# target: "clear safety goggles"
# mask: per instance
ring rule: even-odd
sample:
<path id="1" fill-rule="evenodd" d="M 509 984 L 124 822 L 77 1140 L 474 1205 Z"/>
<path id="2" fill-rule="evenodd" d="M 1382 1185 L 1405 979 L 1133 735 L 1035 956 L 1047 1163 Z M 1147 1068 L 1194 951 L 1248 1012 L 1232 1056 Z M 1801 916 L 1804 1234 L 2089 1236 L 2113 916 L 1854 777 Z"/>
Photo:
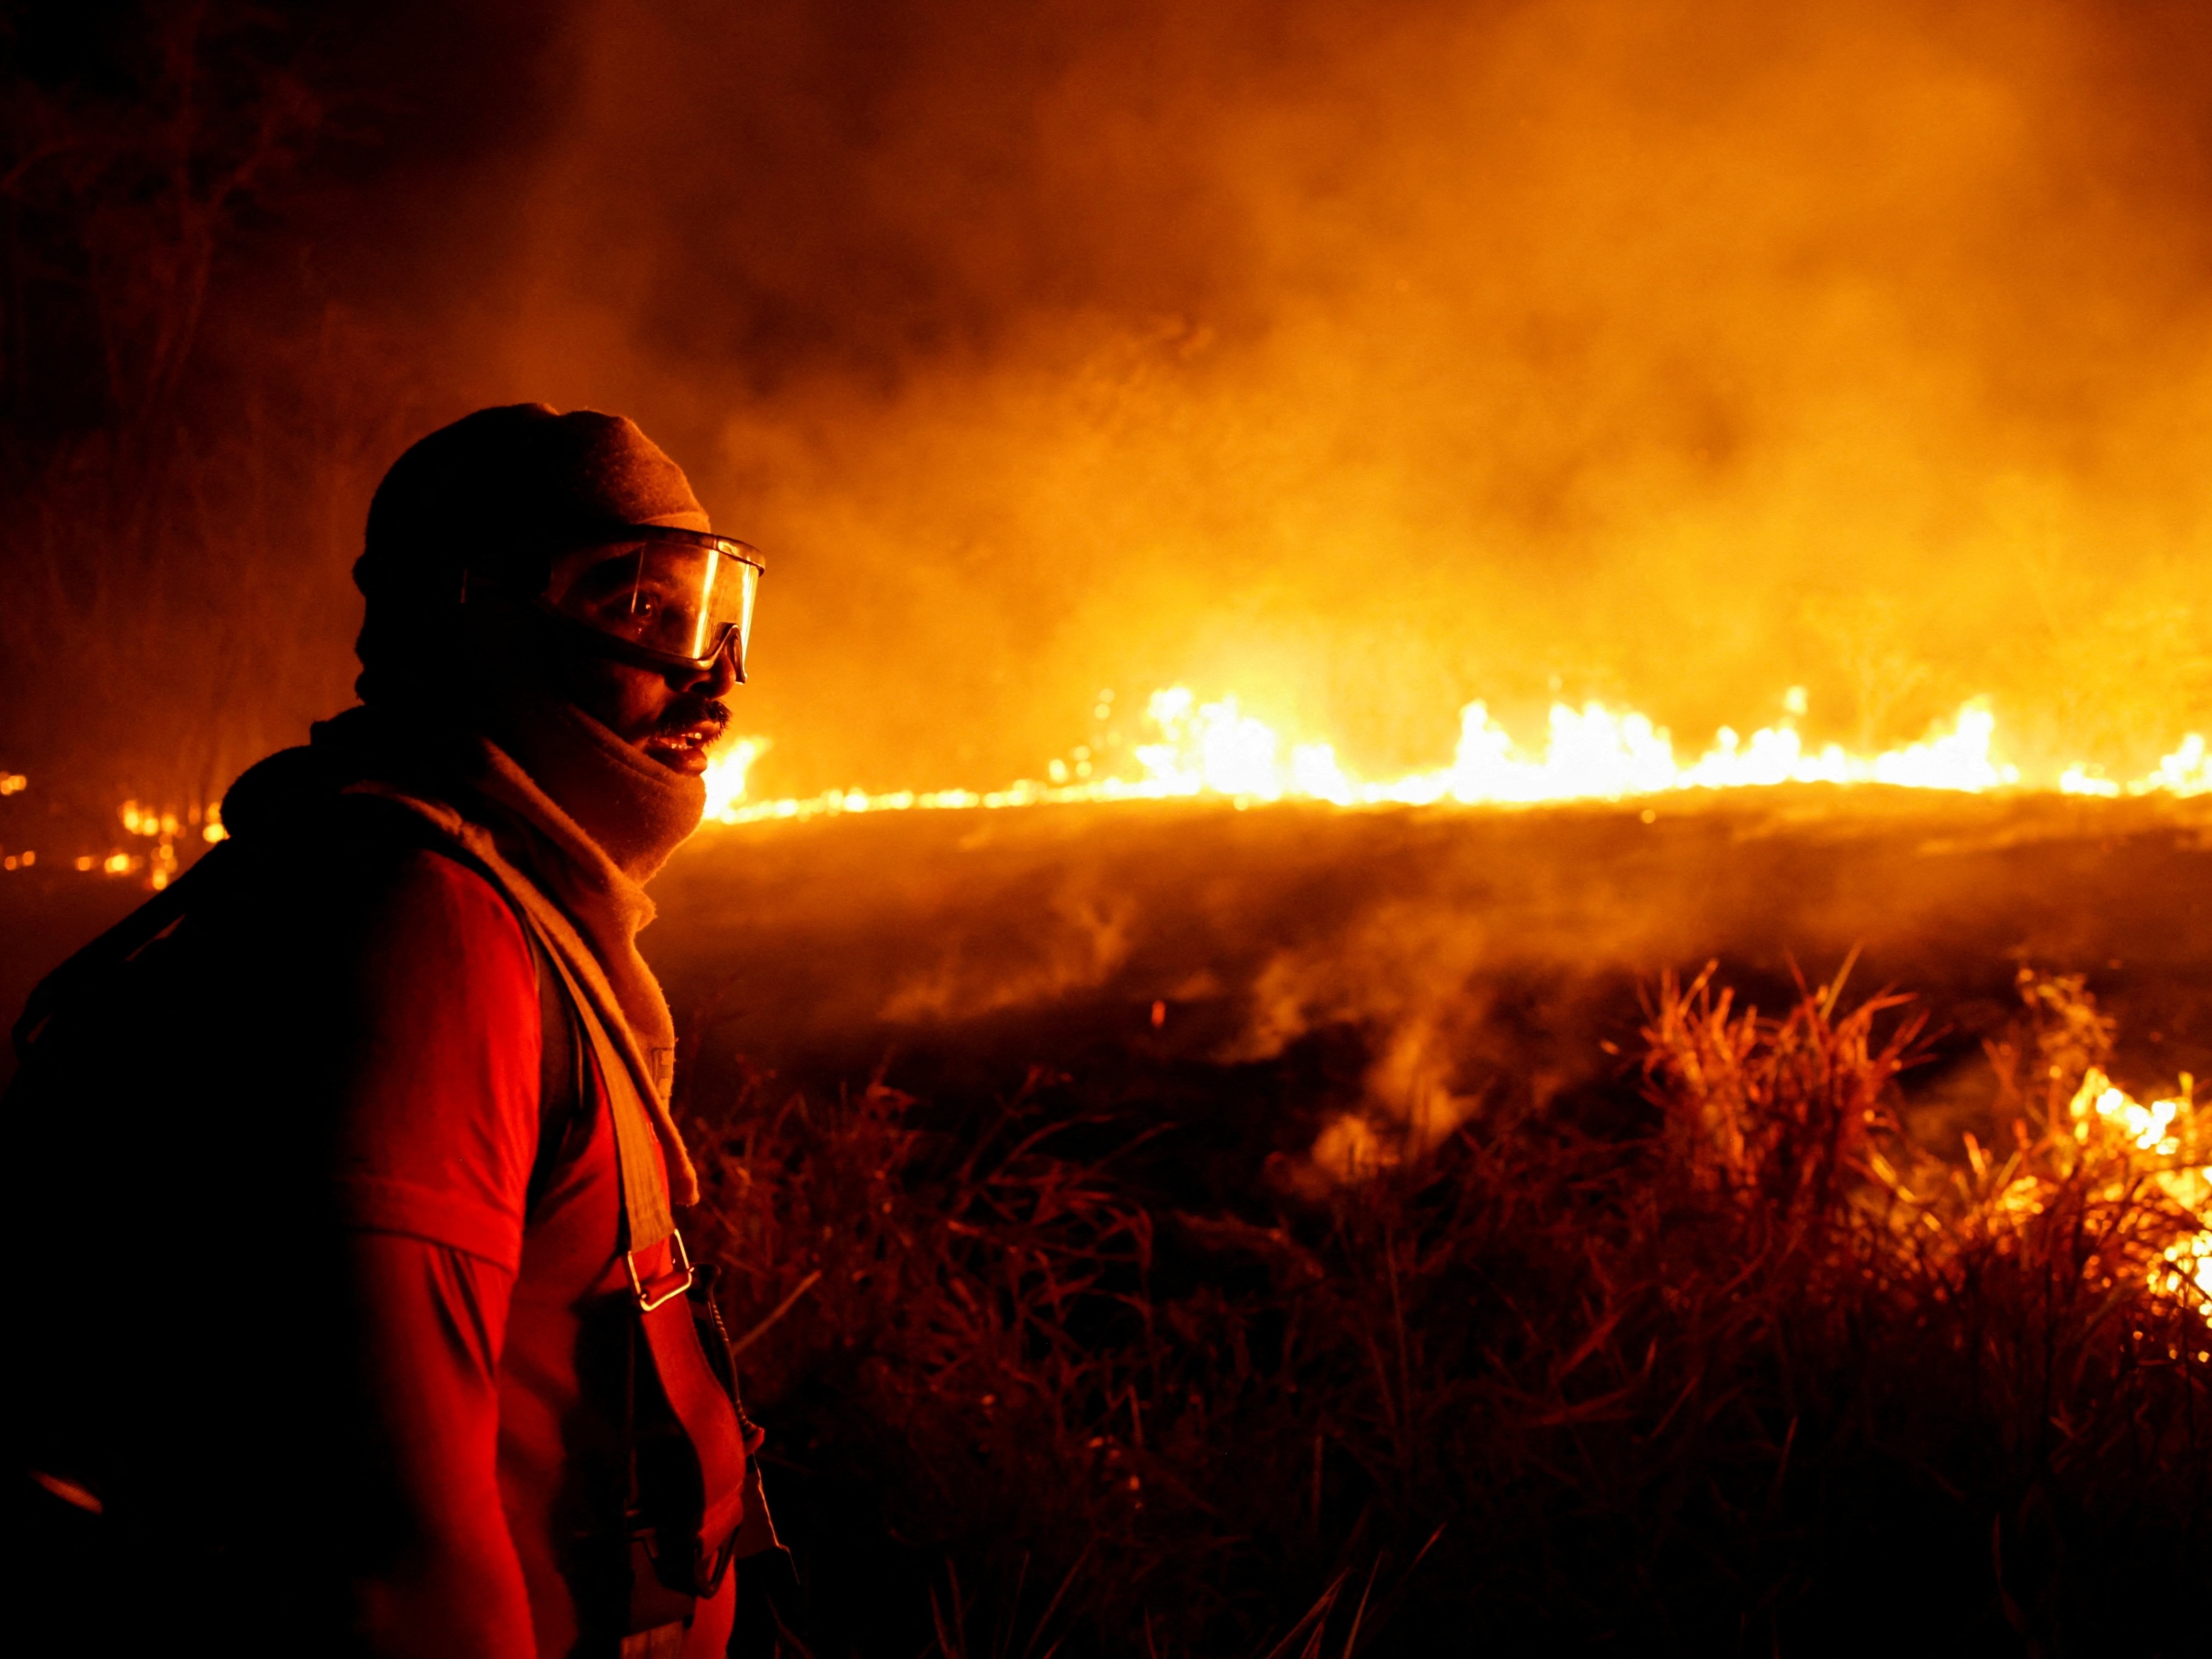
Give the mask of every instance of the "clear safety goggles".
<path id="1" fill-rule="evenodd" d="M 726 652 L 740 684 L 745 680 L 745 654 L 763 561 L 756 549 L 733 539 L 688 530 L 640 526 L 622 538 L 556 562 L 551 585 L 540 601 L 547 609 L 599 635 L 617 655 L 651 667 L 708 670 Z"/>

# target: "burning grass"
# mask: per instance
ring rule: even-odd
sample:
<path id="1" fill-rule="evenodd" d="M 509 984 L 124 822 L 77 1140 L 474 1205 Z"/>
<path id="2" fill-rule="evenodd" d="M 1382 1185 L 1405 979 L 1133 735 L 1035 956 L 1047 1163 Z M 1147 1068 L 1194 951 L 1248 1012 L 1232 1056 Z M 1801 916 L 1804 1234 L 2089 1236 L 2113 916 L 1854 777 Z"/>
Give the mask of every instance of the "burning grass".
<path id="1" fill-rule="evenodd" d="M 1914 1107 L 1899 1084 L 1928 1050 L 1923 1014 L 1895 995 L 1848 1003 L 1841 982 L 1807 988 L 1778 1018 L 1738 1007 L 1711 974 L 1652 993 L 1640 1064 L 1626 1064 L 1608 1103 L 1471 1123 L 1433 1151 L 1327 1193 L 1193 1202 L 1194 1128 L 1147 1089 L 1036 1072 L 1011 1097 L 918 1100 L 880 1085 L 828 1100 L 748 1085 L 713 1139 L 713 1224 L 756 1411 L 771 1427 L 772 1480 L 810 1583 L 810 1645 L 822 1655 L 1273 1654 L 1677 1648 L 1707 1652 L 1964 1642 L 1972 1651 L 2185 1650 L 2203 1613 L 2189 1586 L 2212 1521 L 2212 1335 L 2205 1319 L 2211 1129 L 2190 1094 L 2142 1107 L 2105 1079 L 2113 1031 L 2078 980 L 2022 975 L 2021 1007 L 1972 1106 Z"/>

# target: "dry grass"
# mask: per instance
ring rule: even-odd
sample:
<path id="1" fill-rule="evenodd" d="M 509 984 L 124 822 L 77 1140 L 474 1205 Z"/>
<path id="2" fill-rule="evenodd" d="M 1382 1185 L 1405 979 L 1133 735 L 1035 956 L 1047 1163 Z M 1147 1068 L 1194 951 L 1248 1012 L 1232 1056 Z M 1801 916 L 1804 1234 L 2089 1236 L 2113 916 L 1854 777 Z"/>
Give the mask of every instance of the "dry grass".
<path id="1" fill-rule="evenodd" d="M 1653 994 L 1631 1130 L 1542 1119 L 1464 1133 L 1428 1158 L 1304 1206 L 1269 1200 L 1195 1214 L 1167 1198 L 1181 1131 L 1148 1103 L 1041 1073 L 1003 1102 L 919 1103 L 878 1085 L 830 1103 L 747 1091 L 720 1134 L 714 1210 L 755 1408 L 776 1436 L 772 1479 L 810 1579 L 812 1648 L 823 1655 L 1291 1654 L 1688 1649 L 1703 1652 L 1855 1648 L 1900 1638 L 2000 1652 L 2185 1651 L 2212 1493 L 2212 1336 L 2187 1287 L 2154 1277 L 2204 1196 L 2175 1171 L 2212 1153 L 2196 1141 L 2153 1152 L 2074 1100 L 2112 1036 L 2079 981 L 2023 975 L 2021 1018 L 1993 1054 L 1983 1123 L 1923 1146 L 1899 1079 L 1922 1051 L 1923 1018 L 1892 995 L 1847 1006 L 1839 977 L 1770 1019 L 1743 1009 L 1707 975 Z"/>

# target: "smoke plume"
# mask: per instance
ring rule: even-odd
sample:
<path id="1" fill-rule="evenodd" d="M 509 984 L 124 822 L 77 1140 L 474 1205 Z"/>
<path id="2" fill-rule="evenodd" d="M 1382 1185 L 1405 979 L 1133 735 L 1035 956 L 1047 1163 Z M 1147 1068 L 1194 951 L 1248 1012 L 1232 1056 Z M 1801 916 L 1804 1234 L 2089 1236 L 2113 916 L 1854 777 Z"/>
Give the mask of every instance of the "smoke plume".
<path id="1" fill-rule="evenodd" d="M 1763 724 L 1802 685 L 1810 738 L 1885 744 L 1986 692 L 2011 759 L 2142 768 L 2212 709 L 2212 24 L 2196 0 L 1419 0 L 993 4 L 979 0 L 576 0 L 568 6 L 246 8 L 225 1 L 69 22 L 23 9 L 11 124 L 3 759 L 52 787 L 76 743 L 89 799 L 195 799 L 343 700 L 357 602 L 345 577 L 369 488 L 406 439 L 478 404 L 530 398 L 629 412 L 688 465 L 718 521 L 771 556 L 739 730 L 774 740 L 754 776 L 765 792 L 997 785 L 1082 742 L 1133 741 L 1144 692 L 1177 681 L 1243 703 L 1293 740 L 1327 737 L 1366 775 L 1449 759 L 1461 702 L 1480 696 L 1526 741 L 1553 697 L 1638 705 L 1694 749 L 1721 723 Z"/>
<path id="2" fill-rule="evenodd" d="M 2212 26 L 2194 7 L 1534 0 L 1520 4 L 719 7 L 601 0 L 573 21 L 571 94 L 520 216 L 509 313 L 479 362 L 489 386 L 633 411 L 693 465 L 720 521 L 770 550 L 755 677 L 738 723 L 777 741 L 757 775 L 771 789 L 992 781 L 1080 739 L 1099 688 L 1230 690 L 1299 737 L 1330 735 L 1366 770 L 1443 760 L 1459 702 L 1483 696 L 1524 734 L 1551 696 L 1633 702 L 1700 744 L 1717 724 L 1771 720 L 1788 685 L 1809 688 L 1814 732 L 1862 743 L 1910 738 L 1967 695 L 1990 693 L 2015 750 L 2133 761 L 2212 714 Z"/>

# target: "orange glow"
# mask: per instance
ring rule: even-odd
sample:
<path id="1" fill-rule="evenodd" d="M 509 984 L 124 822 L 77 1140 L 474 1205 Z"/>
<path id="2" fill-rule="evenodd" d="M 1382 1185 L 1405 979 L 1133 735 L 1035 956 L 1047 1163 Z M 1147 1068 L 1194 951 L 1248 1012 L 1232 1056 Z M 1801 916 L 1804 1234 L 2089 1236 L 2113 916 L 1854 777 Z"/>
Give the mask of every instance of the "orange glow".
<path id="1" fill-rule="evenodd" d="M 1725 720 L 1745 741 L 1712 769 L 1820 770 L 1832 732 L 1858 759 L 1905 750 L 1977 693 L 1993 698 L 1996 757 L 2042 787 L 2077 761 L 2076 793 L 2122 793 L 2207 719 L 2206 472 L 2208 161 L 2193 70 L 2145 7 L 1757 6 L 1736 0 L 1535 0 L 1511 6 L 1322 7 L 1122 7 L 913 43 L 882 90 L 899 113 L 853 150 L 794 149 L 809 184 L 764 197 L 738 150 L 680 136 L 806 32 L 717 50 L 646 8 L 585 7 L 577 108 L 526 211 L 533 283 L 472 348 L 570 403 L 683 410 L 702 495 L 777 555 L 745 726 L 777 738 L 770 773 L 731 804 L 926 788 L 1147 780 L 1128 753 L 1056 756 L 1064 711 L 1118 676 L 1133 718 L 1150 690 L 1181 684 L 1277 734 L 1275 758 L 1211 793 L 1329 799 L 1452 768 L 1455 709 L 1475 696 L 1540 768 L 1551 700 L 1672 726 L 1674 769 L 1695 766 Z M 1802 683 L 1822 717 L 1788 757 L 1749 750 L 1774 690 Z M 1504 799 L 1553 798 L 1565 781 L 1516 769 L 1495 781 Z M 1036 30 L 1061 46 L 1045 81 L 1030 80 Z M 796 134 L 825 112 L 787 88 Z"/>

